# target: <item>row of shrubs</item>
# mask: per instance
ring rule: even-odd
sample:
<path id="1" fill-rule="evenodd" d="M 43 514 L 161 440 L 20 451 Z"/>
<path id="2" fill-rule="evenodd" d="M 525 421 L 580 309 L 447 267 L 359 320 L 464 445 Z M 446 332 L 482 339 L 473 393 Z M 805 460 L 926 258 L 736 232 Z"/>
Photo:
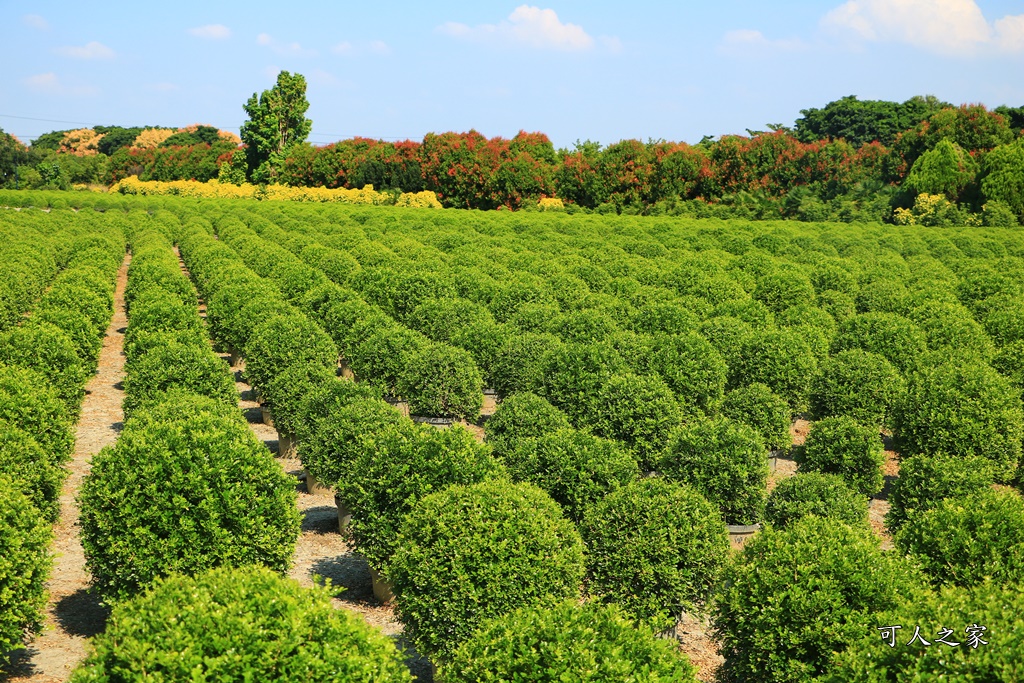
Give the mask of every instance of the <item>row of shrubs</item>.
<path id="1" fill-rule="evenodd" d="M 177 217 L 158 211 L 151 219 L 137 223 L 130 236 L 132 255 L 125 295 L 129 324 L 125 334 L 124 427 L 115 445 L 105 448 L 93 458 L 91 470 L 83 482 L 79 499 L 82 543 L 95 590 L 110 604 L 129 600 L 161 577 L 176 574 L 193 575 L 214 567 L 262 565 L 283 573 L 288 567 L 300 528 L 293 483 L 251 431 L 238 407 L 234 380 L 227 363 L 214 353 L 198 310 L 196 290 L 181 269 L 170 238 L 181 230 Z"/>
<path id="2" fill-rule="evenodd" d="M 103 339 L 112 315 L 116 276 L 124 256 L 125 242 L 121 220 L 94 215 L 79 217 L 69 212 L 24 211 L 0 216 L 0 252 L 7 259 L 0 289 L 0 305 L 5 309 L 0 334 L 0 558 L 0 668 L 6 654 L 41 629 L 47 599 L 45 584 L 53 562 L 49 546 L 60 509 L 60 497 L 74 445 L 74 429 L 88 378 L 95 372 Z"/>

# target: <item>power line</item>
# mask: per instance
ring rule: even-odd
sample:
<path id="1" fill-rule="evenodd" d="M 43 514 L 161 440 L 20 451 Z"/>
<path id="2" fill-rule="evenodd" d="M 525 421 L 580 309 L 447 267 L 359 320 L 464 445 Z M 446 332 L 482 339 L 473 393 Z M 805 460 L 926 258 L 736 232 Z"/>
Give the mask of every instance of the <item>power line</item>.
<path id="1" fill-rule="evenodd" d="M 75 125 L 93 126 L 97 124 L 76 121 L 58 120 L 41 118 L 21 116 L 4 114 L 0 114 L 0 118 L 9 118 L 33 121 L 59 123 L 63 123 Z"/>

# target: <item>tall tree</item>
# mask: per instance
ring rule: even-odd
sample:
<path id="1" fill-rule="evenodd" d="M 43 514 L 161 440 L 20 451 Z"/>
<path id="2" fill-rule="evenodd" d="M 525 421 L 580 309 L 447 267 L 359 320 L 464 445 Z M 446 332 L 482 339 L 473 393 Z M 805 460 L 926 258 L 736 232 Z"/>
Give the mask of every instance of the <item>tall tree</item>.
<path id="1" fill-rule="evenodd" d="M 255 93 L 243 107 L 250 118 L 241 126 L 241 139 L 246 148 L 249 179 L 257 183 L 275 182 L 290 147 L 304 141 L 311 129 L 312 121 L 304 116 L 310 105 L 306 97 L 306 79 L 301 75 L 283 71 L 278 74 L 276 85 L 259 96 Z"/>

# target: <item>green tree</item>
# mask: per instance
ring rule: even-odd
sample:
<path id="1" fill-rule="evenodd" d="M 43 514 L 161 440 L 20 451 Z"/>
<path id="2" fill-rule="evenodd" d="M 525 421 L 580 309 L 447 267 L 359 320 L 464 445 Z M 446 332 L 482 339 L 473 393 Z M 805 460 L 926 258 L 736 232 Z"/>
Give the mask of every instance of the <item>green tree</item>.
<path id="1" fill-rule="evenodd" d="M 916 193 L 939 194 L 943 195 L 952 202 L 958 201 L 964 194 L 966 189 L 973 183 L 978 172 L 978 163 L 956 143 L 944 138 L 933 149 L 922 154 L 914 163 L 903 185 Z"/>
<path id="2" fill-rule="evenodd" d="M 0 129 L 0 186 L 9 185 L 14 186 L 17 167 L 27 163 L 29 158 L 29 153 L 25 146 L 12 136 Z"/>
<path id="3" fill-rule="evenodd" d="M 985 157 L 981 179 L 981 190 L 987 201 L 997 200 L 1003 202 L 1015 213 L 1020 220 L 1024 220 L 1024 137 L 1013 143 L 997 147 Z"/>
<path id="4" fill-rule="evenodd" d="M 822 139 L 843 139 L 856 146 L 876 141 L 888 146 L 894 142 L 898 134 L 916 125 L 943 107 L 952 106 L 941 102 L 932 96 L 912 98 L 903 103 L 886 101 L 860 100 L 851 95 L 832 102 L 821 109 L 813 108 L 801 111 L 802 117 L 795 122 L 796 137 L 803 142 L 810 142 Z"/>
<path id="5" fill-rule="evenodd" d="M 253 182 L 264 183 L 275 181 L 290 147 L 305 140 L 311 129 L 312 121 L 304 116 L 309 106 L 306 96 L 306 81 L 302 75 L 283 71 L 278 74 L 275 86 L 258 96 L 255 92 L 243 107 L 250 118 L 241 126 L 241 138 L 246 147 L 246 154 L 248 165 L 248 176 Z"/>

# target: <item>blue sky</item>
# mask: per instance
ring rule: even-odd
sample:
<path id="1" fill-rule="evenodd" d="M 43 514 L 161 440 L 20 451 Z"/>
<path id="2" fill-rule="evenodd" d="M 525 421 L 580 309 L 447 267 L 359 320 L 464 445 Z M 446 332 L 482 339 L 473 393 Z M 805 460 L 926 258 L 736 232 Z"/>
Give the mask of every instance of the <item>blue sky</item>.
<path id="1" fill-rule="evenodd" d="M 558 147 L 586 138 L 607 144 L 625 138 L 699 141 L 703 135 L 738 133 L 770 123 L 792 124 L 803 108 L 818 107 L 849 93 L 862 98 L 904 100 L 916 94 L 932 94 L 951 102 L 1024 105 L 1024 4 L 1017 0 L 780 0 L 771 3 L 738 0 L 698 3 L 645 1 L 539 0 L 536 5 L 517 2 L 312 2 L 296 3 L 220 2 L 128 3 L 0 2 L 0 64 L 0 128 L 25 139 L 50 130 L 97 124 L 181 126 L 203 122 L 236 132 L 245 117 L 241 106 L 253 92 L 269 88 L 281 68 L 306 75 L 314 144 L 355 136 L 420 140 L 425 133 L 475 128 L 487 136 L 511 136 L 521 129 L 546 132 Z"/>

